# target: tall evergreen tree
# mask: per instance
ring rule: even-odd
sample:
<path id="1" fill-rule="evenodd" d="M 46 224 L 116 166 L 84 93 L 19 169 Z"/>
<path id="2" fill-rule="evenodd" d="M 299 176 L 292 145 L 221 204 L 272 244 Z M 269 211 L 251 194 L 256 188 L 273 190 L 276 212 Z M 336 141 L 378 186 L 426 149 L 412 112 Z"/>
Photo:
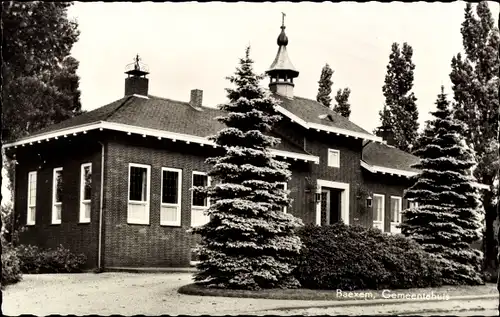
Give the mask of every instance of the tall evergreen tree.
<path id="1" fill-rule="evenodd" d="M 395 146 L 400 149 L 406 151 L 411 151 L 413 144 L 417 138 L 419 125 L 418 122 L 418 112 L 416 104 L 417 99 L 412 91 L 414 76 L 413 74 L 415 66 L 412 61 L 413 50 L 411 46 L 404 42 L 402 50 L 397 43 L 393 43 L 389 59 L 383 92 L 385 99 L 384 111 L 379 112 L 381 122 L 381 126 L 376 129 L 374 133 L 378 136 L 383 136 L 385 129 L 389 128 L 394 136 Z"/>
<path id="2" fill-rule="evenodd" d="M 349 118 L 351 113 L 350 105 L 348 100 L 351 92 L 349 88 L 343 88 L 345 89 L 340 89 L 337 91 L 337 95 L 335 96 L 336 104 L 333 109 L 335 111 L 344 117 Z"/>
<path id="3" fill-rule="evenodd" d="M 419 135 L 413 146 L 412 151 L 413 154 L 420 153 L 420 150 L 426 147 L 432 140 L 434 136 L 434 130 L 433 123 L 430 119 L 425 122 L 424 130 Z"/>
<path id="4" fill-rule="evenodd" d="M 227 126 L 211 139 L 224 150 L 223 155 L 210 158 L 206 162 L 212 165 L 209 175 L 215 179 L 215 185 L 204 188 L 197 187 L 192 190 L 206 194 L 213 202 L 207 212 L 212 219 L 205 225 L 192 230 L 201 235 L 200 260 L 195 280 L 212 287 L 254 289 L 284 287 L 298 287 L 299 283 L 293 276 L 292 271 L 294 267 L 292 258 L 300 253 L 301 245 L 300 238 L 295 234 L 295 230 L 302 225 L 302 221 L 290 214 L 281 212 L 283 206 L 289 205 L 288 191 L 281 189 L 279 183 L 287 181 L 291 175 L 287 163 L 274 159 L 268 149 L 279 143 L 279 139 L 267 135 L 273 124 L 281 118 L 274 109 L 278 101 L 274 99 L 259 86 L 259 81 L 264 77 L 254 74 L 248 47 L 244 58 L 240 59 L 240 65 L 233 76 L 228 78 L 231 83 L 235 84 L 236 88 L 226 89 L 230 103 L 219 106 L 227 115 L 216 118 Z"/>
<path id="5" fill-rule="evenodd" d="M 474 150 L 478 163 L 474 171 L 475 176 L 479 182 L 491 186 L 498 175 L 495 163 L 498 158 L 499 98 L 499 74 L 500 70 L 499 53 L 500 38 L 498 27 L 495 26 L 493 17 L 486 1 L 478 3 L 476 9 L 477 17 L 475 16 L 471 3 L 466 4 L 464 21 L 461 28 L 465 55 L 459 54 L 452 58 L 450 78 L 453 84 L 455 117 L 466 124 L 466 128 L 463 132 L 466 142 Z M 487 270 L 494 270 L 496 263 L 496 248 L 494 222 L 497 215 L 493 200 L 494 196 L 492 191 L 484 191 L 482 197 L 485 212 L 486 224 L 484 240 L 485 264 Z"/>
<path id="6" fill-rule="evenodd" d="M 332 87 L 331 89 L 333 83 L 331 79 L 334 72 L 327 63 L 323 68 L 321 74 L 319 82 L 318 80 L 319 85 L 318 92 L 316 100 L 321 103 L 325 106 L 329 108 L 330 108 L 332 99 L 330 95 L 332 91 Z"/>
<path id="7" fill-rule="evenodd" d="M 432 130 L 434 136 L 420 149 L 415 152 L 421 158 L 419 163 L 412 166 L 421 170 L 415 179 L 415 184 L 405 192 L 405 198 L 412 199 L 418 203 L 418 207 L 405 210 L 406 220 L 401 226 L 403 234 L 412 238 L 422 245 L 426 251 L 437 255 L 446 266 L 445 275 L 448 284 L 481 284 L 481 252 L 471 248 L 470 244 L 478 239 L 480 235 L 479 231 L 480 225 L 479 221 L 480 203 L 479 198 L 470 169 L 475 163 L 470 152 L 465 145 L 461 134 L 464 126 L 460 121 L 453 119 L 453 114 L 445 95 L 442 91 L 437 100 L 437 110 L 433 112 L 434 120 L 429 126 Z"/>

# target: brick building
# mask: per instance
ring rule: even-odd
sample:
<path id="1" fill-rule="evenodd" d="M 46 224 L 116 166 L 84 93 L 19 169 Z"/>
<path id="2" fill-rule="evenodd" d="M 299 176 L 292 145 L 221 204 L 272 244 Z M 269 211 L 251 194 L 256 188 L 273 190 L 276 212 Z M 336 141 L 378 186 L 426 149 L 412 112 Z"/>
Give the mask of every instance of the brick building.
<path id="1" fill-rule="evenodd" d="M 26 227 L 20 242 L 53 248 L 61 244 L 75 252 L 87 254 L 89 268 L 138 267 L 178 267 L 189 266 L 195 238 L 185 230 L 208 221 L 203 212 L 210 202 L 193 194 L 189 188 L 209 183 L 207 158 L 219 150 L 206 138 L 225 127 L 213 118 L 223 113 L 212 107 L 203 107 L 203 91 L 192 89 L 189 103 L 148 95 L 148 73 L 138 62 L 125 74 L 125 97 L 94 110 L 52 126 L 5 146 L 7 155 L 17 161 L 15 177 L 15 212 Z M 304 223 L 329 224 L 342 219 L 345 223 L 377 227 L 387 232 L 398 232 L 396 226 L 401 220 L 401 212 L 409 203 L 401 197 L 410 183 L 409 177 L 419 172 L 409 166 L 419 159 L 389 145 L 384 141 L 313 100 L 295 96 L 293 79 L 300 75 L 290 61 L 286 49 L 288 40 L 283 27 L 278 39 L 278 54 L 267 73 L 270 78 L 269 88 L 281 104 L 277 109 L 283 119 L 273 128 L 272 135 L 282 138 L 281 144 L 272 150 L 274 155 L 291 163 L 292 179 L 285 186 L 294 202 L 285 211 L 303 219 Z"/>

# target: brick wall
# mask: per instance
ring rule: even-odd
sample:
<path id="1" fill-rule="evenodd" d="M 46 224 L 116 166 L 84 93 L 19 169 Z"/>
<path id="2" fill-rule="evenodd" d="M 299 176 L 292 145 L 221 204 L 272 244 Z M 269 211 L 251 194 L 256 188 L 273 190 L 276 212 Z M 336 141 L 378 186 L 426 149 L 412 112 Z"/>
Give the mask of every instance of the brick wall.
<path id="1" fill-rule="evenodd" d="M 16 167 L 15 200 L 15 211 L 25 229 L 20 236 L 20 243 L 36 245 L 43 248 L 55 248 L 61 244 L 75 253 L 84 253 L 87 257 L 87 267 L 92 268 L 97 266 L 98 217 L 100 192 L 100 167 L 101 163 L 100 146 L 95 141 L 81 137 L 74 137 L 69 140 L 65 139 L 54 140 L 49 143 L 35 144 L 18 151 L 17 159 L 19 163 Z M 80 195 L 80 174 L 81 164 L 92 162 L 92 182 L 91 223 L 79 223 Z M 52 206 L 53 168 L 63 167 L 63 188 L 61 224 L 51 224 Z M 27 187 L 28 174 L 32 171 L 37 171 L 36 220 L 35 225 L 26 227 L 27 215 Z"/>
<path id="2" fill-rule="evenodd" d="M 375 174 L 366 171 L 362 171 L 364 184 L 373 198 L 373 193 L 384 195 L 385 197 L 385 208 L 384 227 L 384 231 L 390 232 L 390 196 L 396 196 L 403 197 L 404 190 L 411 186 L 411 180 L 402 177 L 385 175 L 379 173 Z M 371 207 L 364 218 L 367 226 L 371 226 L 373 222 L 373 211 Z M 402 210 L 406 209 L 408 202 L 406 199 L 402 199 Z"/>

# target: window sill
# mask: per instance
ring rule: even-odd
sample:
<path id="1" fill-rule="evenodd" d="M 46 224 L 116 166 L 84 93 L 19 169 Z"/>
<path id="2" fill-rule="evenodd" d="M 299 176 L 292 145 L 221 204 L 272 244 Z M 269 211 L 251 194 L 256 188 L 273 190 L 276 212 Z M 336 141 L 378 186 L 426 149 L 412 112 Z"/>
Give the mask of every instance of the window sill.
<path id="1" fill-rule="evenodd" d="M 334 166 L 328 165 L 328 167 L 333 168 L 340 168 L 340 166 Z"/>
<path id="2" fill-rule="evenodd" d="M 49 224 L 51 225 L 61 225 L 61 222 L 53 222 L 51 223 Z"/>
<path id="3" fill-rule="evenodd" d="M 30 226 L 31 227 L 36 225 L 36 223 L 27 223 L 26 226 Z"/>
<path id="4" fill-rule="evenodd" d="M 128 219 L 127 224 L 130 225 L 137 225 L 150 226 L 150 223 L 148 222 L 133 221 L 129 221 Z"/>
<path id="5" fill-rule="evenodd" d="M 80 224 L 88 224 L 92 221 L 90 219 L 88 220 L 81 220 L 77 223 Z"/>
<path id="6" fill-rule="evenodd" d="M 160 226 L 163 227 L 181 227 L 181 224 L 179 223 L 174 223 L 176 224 L 170 223 L 160 223 Z"/>
<path id="7" fill-rule="evenodd" d="M 192 204 L 191 209 L 200 210 L 205 210 L 209 208 L 209 206 L 193 206 Z"/>

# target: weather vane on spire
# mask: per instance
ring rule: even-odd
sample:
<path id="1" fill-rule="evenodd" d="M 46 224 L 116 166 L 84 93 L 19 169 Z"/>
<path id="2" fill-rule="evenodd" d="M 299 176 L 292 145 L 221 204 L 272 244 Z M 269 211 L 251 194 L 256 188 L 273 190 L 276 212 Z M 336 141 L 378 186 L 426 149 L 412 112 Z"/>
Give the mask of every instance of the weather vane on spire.
<path id="1" fill-rule="evenodd" d="M 286 15 L 283 11 L 282 14 L 282 27 L 285 27 L 284 23 L 284 19 Z"/>

